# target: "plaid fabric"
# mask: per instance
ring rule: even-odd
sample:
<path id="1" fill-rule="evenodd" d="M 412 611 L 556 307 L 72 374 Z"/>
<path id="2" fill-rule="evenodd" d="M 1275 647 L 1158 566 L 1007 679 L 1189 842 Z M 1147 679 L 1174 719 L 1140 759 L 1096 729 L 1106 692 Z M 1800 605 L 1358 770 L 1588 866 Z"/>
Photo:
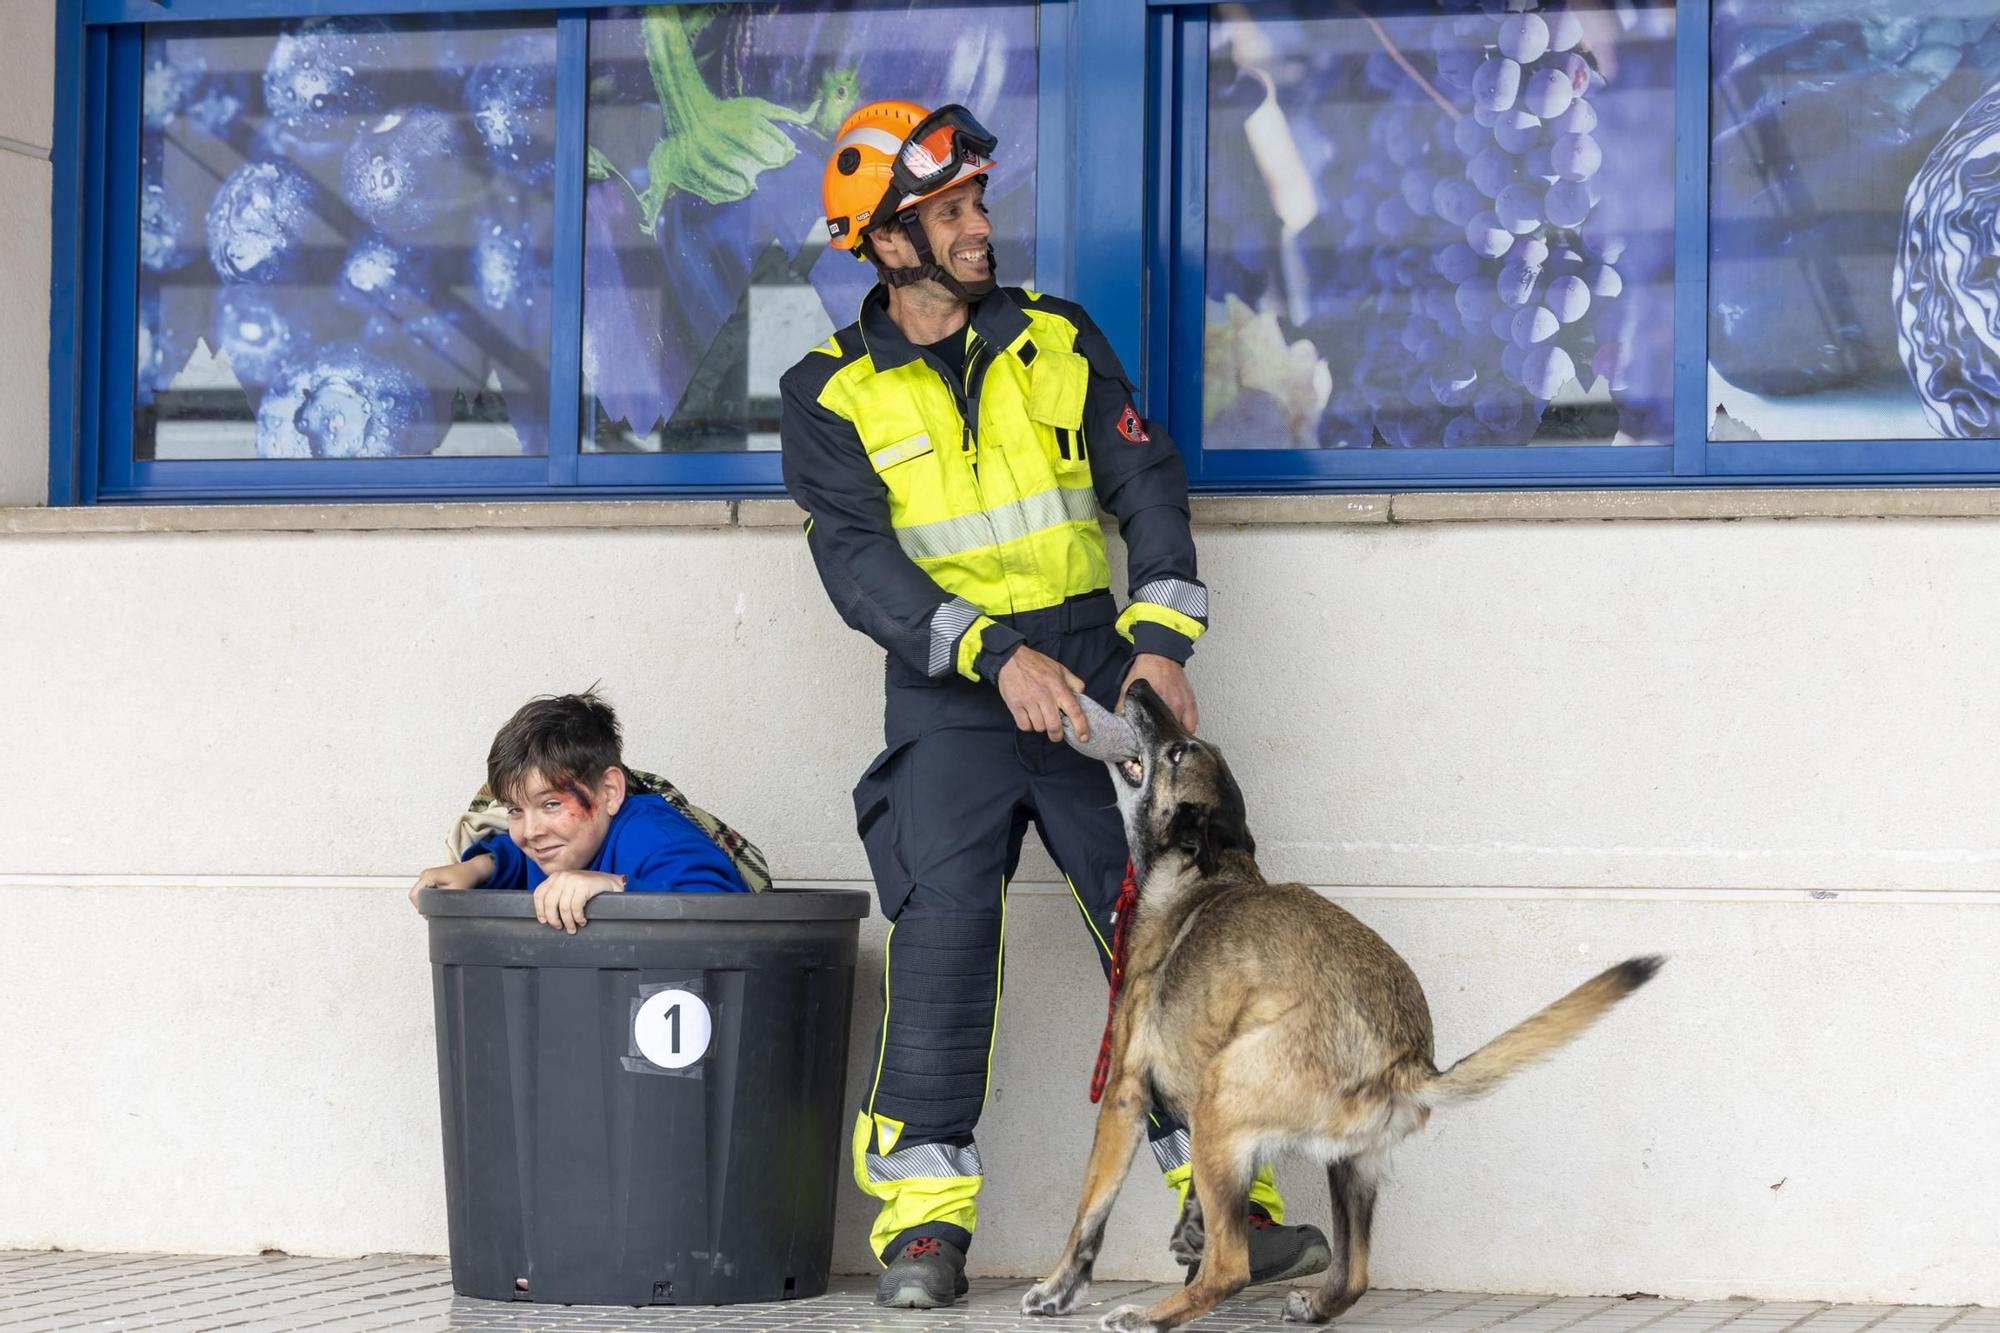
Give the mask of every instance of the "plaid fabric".
<path id="1" fill-rule="evenodd" d="M 761 892 L 773 886 L 764 854 L 742 834 L 708 812 L 692 804 L 673 784 L 659 775 L 628 767 L 631 791 L 657 794 L 690 820 L 731 859 L 752 891 Z M 506 833 L 506 815 L 498 802 L 483 784 L 471 801 L 468 810 L 456 818 L 446 835 L 446 844 L 453 859 L 460 859 L 466 849 L 488 835 Z"/>

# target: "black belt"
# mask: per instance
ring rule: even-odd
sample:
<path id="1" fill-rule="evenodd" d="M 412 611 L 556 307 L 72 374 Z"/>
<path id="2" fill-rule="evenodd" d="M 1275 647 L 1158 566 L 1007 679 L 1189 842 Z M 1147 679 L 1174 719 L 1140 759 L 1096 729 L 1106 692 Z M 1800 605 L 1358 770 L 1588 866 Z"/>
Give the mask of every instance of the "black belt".
<path id="1" fill-rule="evenodd" d="M 1034 610 L 994 615 L 993 619 L 1014 629 L 1025 637 L 1072 632 L 1116 624 L 1119 610 L 1110 592 L 1106 590 L 1077 596 L 1055 606 Z"/>

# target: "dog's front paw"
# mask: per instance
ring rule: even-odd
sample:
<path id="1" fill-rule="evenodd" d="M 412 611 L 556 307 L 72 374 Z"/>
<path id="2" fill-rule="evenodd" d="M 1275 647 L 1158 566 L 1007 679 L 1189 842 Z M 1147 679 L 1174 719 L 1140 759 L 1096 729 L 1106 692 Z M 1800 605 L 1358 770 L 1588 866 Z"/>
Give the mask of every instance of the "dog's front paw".
<path id="1" fill-rule="evenodd" d="M 1068 1314 L 1088 1287 L 1087 1281 L 1062 1282 L 1059 1277 L 1051 1277 L 1029 1289 L 1022 1299 L 1020 1307 L 1023 1314 L 1030 1316 L 1058 1316 Z"/>
<path id="2" fill-rule="evenodd" d="M 1318 1324 L 1327 1323 L 1327 1316 L 1317 1313 L 1316 1300 L 1317 1291 L 1300 1289 L 1289 1292 L 1282 1314 L 1284 1321 Z"/>
<path id="3" fill-rule="evenodd" d="M 1161 1333 L 1165 1327 L 1148 1319 L 1145 1308 L 1137 1305 L 1123 1305 L 1106 1314 L 1100 1322 L 1099 1328 L 1107 1333 Z"/>

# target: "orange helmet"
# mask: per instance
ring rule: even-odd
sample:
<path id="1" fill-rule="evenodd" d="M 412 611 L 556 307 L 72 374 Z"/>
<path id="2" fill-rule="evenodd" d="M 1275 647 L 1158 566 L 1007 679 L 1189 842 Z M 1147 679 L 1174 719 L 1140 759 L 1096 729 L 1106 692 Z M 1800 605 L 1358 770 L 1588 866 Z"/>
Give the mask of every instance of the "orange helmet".
<path id="1" fill-rule="evenodd" d="M 833 248 L 856 251 L 869 229 L 892 221 L 905 209 L 992 169 L 996 140 L 964 107 L 954 104 L 929 112 L 915 103 L 883 99 L 857 108 L 841 125 L 823 176 L 823 206 Z"/>

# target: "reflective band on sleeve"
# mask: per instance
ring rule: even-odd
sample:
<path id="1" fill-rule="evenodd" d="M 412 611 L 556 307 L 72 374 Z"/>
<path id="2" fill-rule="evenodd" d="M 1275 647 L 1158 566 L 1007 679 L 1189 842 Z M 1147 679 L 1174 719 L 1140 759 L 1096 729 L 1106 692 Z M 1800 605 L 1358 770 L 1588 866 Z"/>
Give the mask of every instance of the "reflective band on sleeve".
<path id="1" fill-rule="evenodd" d="M 1206 621 L 1209 613 L 1208 591 L 1202 585 L 1182 580 L 1160 579 L 1144 585 L 1133 594 L 1133 599 L 1168 607 L 1191 618 Z"/>
<path id="2" fill-rule="evenodd" d="M 927 666 L 927 674 L 932 677 L 943 676 L 952 671 L 956 660 L 959 640 L 982 613 L 978 607 L 964 598 L 956 598 L 939 606 L 932 616 Z"/>

